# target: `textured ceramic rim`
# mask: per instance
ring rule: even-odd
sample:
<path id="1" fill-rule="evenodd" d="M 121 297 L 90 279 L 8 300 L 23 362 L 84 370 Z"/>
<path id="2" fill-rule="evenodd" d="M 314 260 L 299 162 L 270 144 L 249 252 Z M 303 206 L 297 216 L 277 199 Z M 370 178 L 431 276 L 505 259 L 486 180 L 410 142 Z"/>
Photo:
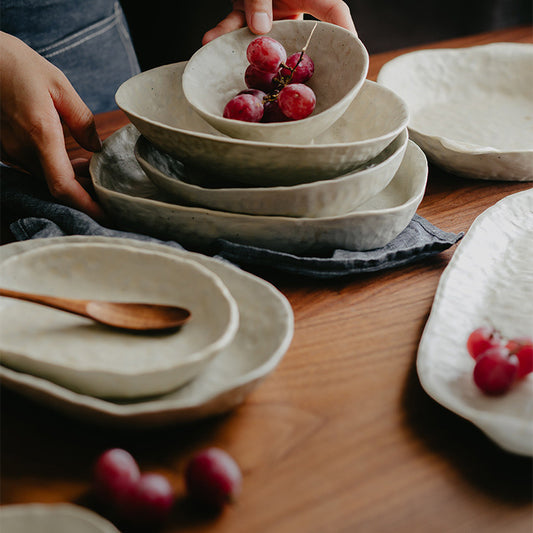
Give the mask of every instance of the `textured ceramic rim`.
<path id="1" fill-rule="evenodd" d="M 0 365 L 0 376 L 5 386 L 10 386 L 14 383 L 17 390 L 24 388 L 24 392 L 40 399 L 44 399 L 67 408 L 69 412 L 80 410 L 87 416 L 91 415 L 103 417 L 105 421 L 115 423 L 121 422 L 139 426 L 158 425 L 180 421 L 186 421 L 205 417 L 226 411 L 242 402 L 246 393 L 250 391 L 277 366 L 286 352 L 292 340 L 294 329 L 294 316 L 289 302 L 276 288 L 266 281 L 240 269 L 227 262 L 200 254 L 177 249 L 161 244 L 124 238 L 93 236 L 65 236 L 16 242 L 0 246 L 0 262 L 12 256 L 35 248 L 63 242 L 78 243 L 90 242 L 115 244 L 123 246 L 130 246 L 167 253 L 199 260 L 204 266 L 215 265 L 228 271 L 249 283 L 262 286 L 277 299 L 279 305 L 286 313 L 286 331 L 280 343 L 266 361 L 252 370 L 227 383 L 224 387 L 211 391 L 200 403 L 184 402 L 177 407 L 176 402 L 170 399 L 143 400 L 135 403 L 115 403 L 110 401 L 81 394 L 42 378 L 16 371 Z M 169 420 L 155 420 L 152 424 L 137 421 L 137 417 L 145 415 L 166 415 Z M 240 393 L 229 406 L 225 405 L 223 409 L 216 409 L 215 403 L 227 401 L 227 396 L 232 393 Z M 196 414 L 189 412 L 196 409 Z"/>

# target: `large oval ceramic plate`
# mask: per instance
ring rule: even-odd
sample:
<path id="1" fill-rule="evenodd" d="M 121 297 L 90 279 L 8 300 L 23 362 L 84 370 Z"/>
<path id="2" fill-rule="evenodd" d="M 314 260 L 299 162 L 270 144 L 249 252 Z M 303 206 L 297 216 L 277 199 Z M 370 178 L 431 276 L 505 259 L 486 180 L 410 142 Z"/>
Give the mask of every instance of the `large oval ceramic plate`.
<path id="1" fill-rule="evenodd" d="M 7 505 L 0 507 L 0 530 L 4 533 L 120 533 L 111 523 L 89 509 L 70 504 L 48 504 L 36 503 L 34 504 L 21 504 Z"/>
<path id="2" fill-rule="evenodd" d="M 246 397 L 277 365 L 287 350 L 292 339 L 294 324 L 292 309 L 286 298 L 271 284 L 226 262 L 205 256 L 150 242 L 104 237 L 69 236 L 65 237 L 32 240 L 12 243 L 0 247 L 0 262 L 24 252 L 60 243 L 110 243 L 116 246 L 125 246 L 183 257 L 196 261 L 216 274 L 228 288 L 237 303 L 240 316 L 239 328 L 233 342 L 213 359 L 197 378 L 173 392 L 149 399 L 126 402 L 115 402 L 81 394 L 44 379 L 0 366 L 0 378 L 2 385 L 70 415 L 104 424 L 138 427 L 148 427 L 188 421 L 225 412 L 239 405 Z"/>
<path id="3" fill-rule="evenodd" d="M 531 335 L 533 328 L 533 264 L 531 252 L 533 240 L 533 189 L 505 198 L 479 216 L 461 242 L 440 280 L 430 315 L 422 336 L 417 357 L 417 370 L 422 385 L 428 394 L 444 406 L 471 421 L 504 449 L 518 454 L 533 455 L 533 375 L 531 374 L 514 386 L 507 394 L 497 397 L 486 396 L 474 384 L 472 376 L 474 362 L 466 350 L 466 341 L 471 331 L 482 325 L 491 325 L 507 337 Z"/>
<path id="4" fill-rule="evenodd" d="M 533 180 L 533 101 L 531 89 L 533 85 L 533 44 L 496 43 L 471 48 L 426 50 L 409 53 L 398 57 L 383 66 L 378 77 L 378 83 L 392 89 L 406 101 L 410 113 L 409 128 L 411 137 L 427 154 L 428 158 L 453 173 L 474 178 L 524 181 Z"/>
<path id="5" fill-rule="evenodd" d="M 9 259 L 0 263 L 0 277 L 4 288 L 62 297 L 129 302 L 148 302 L 181 306 L 191 311 L 191 319 L 176 331 L 143 334 L 124 331 L 98 324 L 90 319 L 39 305 L 7 298 L 0 298 L 0 361 L 4 365 L 46 378 L 83 393 L 101 397 L 132 398 L 164 393 L 179 387 L 196 376 L 216 354 L 230 344 L 238 329 L 239 315 L 237 305 L 227 288 L 215 274 L 195 261 L 160 253 L 101 243 L 58 243 L 52 246 L 36 249 Z"/>
<path id="6" fill-rule="evenodd" d="M 164 196 L 141 169 L 134 156 L 134 147 L 139 134 L 131 124 L 116 132 L 105 141 L 103 150 L 92 157 L 90 168 L 95 189 L 105 210 L 122 228 L 167 240 L 176 240 L 185 246 L 196 247 L 209 247 L 219 239 L 297 254 L 318 253 L 338 248 L 349 250 L 367 250 L 381 247 L 389 243 L 408 225 L 423 197 L 427 179 L 427 161 L 422 151 L 413 143 L 409 141 L 402 163 L 387 187 L 351 212 L 340 216 L 313 218 L 298 218 L 239 214 L 167 203 Z"/>

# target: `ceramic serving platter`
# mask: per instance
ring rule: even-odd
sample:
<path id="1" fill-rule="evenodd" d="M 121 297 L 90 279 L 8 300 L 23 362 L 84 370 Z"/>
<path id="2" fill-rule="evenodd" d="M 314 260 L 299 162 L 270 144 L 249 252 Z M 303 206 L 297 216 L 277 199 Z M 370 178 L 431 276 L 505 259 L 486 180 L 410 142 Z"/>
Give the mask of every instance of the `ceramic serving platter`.
<path id="1" fill-rule="evenodd" d="M 384 189 L 389 184 L 402 162 L 409 140 L 406 128 L 381 154 L 357 170 L 341 176 L 327 180 L 321 180 L 297 185 L 273 187 L 245 187 L 235 183 L 227 184 L 215 174 L 211 175 L 192 171 L 184 166 L 180 161 L 159 150 L 141 135 L 135 146 L 135 155 L 140 165 L 147 175 L 160 190 L 165 192 L 169 202 L 174 203 L 199 206 L 217 210 L 258 215 L 313 217 L 336 216 L 350 211 Z"/>
<path id="2" fill-rule="evenodd" d="M 72 504 L 53 504 L 33 503 L 31 504 L 23 504 L 5 505 L 0 508 L 0 530 L 4 533 L 120 533 L 112 524 L 91 510 Z"/>
<path id="3" fill-rule="evenodd" d="M 7 366 L 43 377 L 83 393 L 101 397 L 132 398 L 164 393 L 181 386 L 201 372 L 213 357 L 232 342 L 238 329 L 239 315 L 237 305 L 228 289 L 215 274 L 195 261 L 160 253 L 99 243 L 61 243 L 25 252 L 4 261 L 0 266 L 0 277 L 4 288 L 54 296 L 125 302 L 147 302 L 184 307 L 191 312 L 191 319 L 177 330 L 155 333 L 129 332 L 99 324 L 87 318 L 36 304 L 7 298 L 0 298 L 0 362 Z"/>
<path id="4" fill-rule="evenodd" d="M 148 427 L 188 421 L 225 412 L 242 403 L 246 397 L 277 365 L 289 347 L 293 335 L 294 323 L 292 310 L 288 301 L 275 287 L 263 280 L 243 271 L 224 261 L 150 242 L 104 237 L 69 236 L 49 239 L 38 239 L 13 243 L 0 247 L 0 259 L 2 263 L 10 258 L 32 250 L 45 249 L 59 243 L 101 243 L 166 254 L 172 257 L 184 257 L 197 262 L 218 276 L 230 291 L 238 306 L 240 318 L 239 327 L 233 342 L 218 354 L 195 379 L 175 391 L 148 399 L 128 401 L 113 401 L 82 394 L 43 378 L 14 370 L 5 366 L 0 366 L 0 377 L 2 385 L 67 414 L 99 423 L 137 427 Z"/>
<path id="5" fill-rule="evenodd" d="M 366 250 L 382 247 L 391 241 L 408 225 L 423 197 L 427 178 L 427 161 L 422 151 L 410 140 L 399 169 L 386 188 L 350 213 L 333 217 L 308 218 L 282 217 L 239 214 L 167 203 L 164 197 L 138 165 L 134 155 L 134 147 L 139 134 L 131 124 L 118 131 L 106 140 L 103 151 L 93 156 L 90 167 L 95 189 L 106 212 L 124 229 L 147 234 L 165 240 L 176 240 L 185 246 L 193 247 L 208 247 L 221 238 L 240 244 L 244 244 L 297 254 L 319 253 L 338 248 L 349 250 Z"/>
<path id="6" fill-rule="evenodd" d="M 521 43 L 495 43 L 471 48 L 424 50 L 410 53 L 397 57 L 382 67 L 378 77 L 378 83 L 390 88 L 406 101 L 410 113 L 409 128 L 411 137 L 426 153 L 430 159 L 453 173 L 473 178 L 524 181 L 533 180 L 533 100 L 531 90 L 533 83 L 533 45 Z"/>
<path id="7" fill-rule="evenodd" d="M 417 370 L 422 385 L 429 395 L 446 407 L 474 423 L 501 447 L 516 454 L 533 455 L 533 375 L 528 375 L 503 396 L 493 397 L 483 394 L 472 381 L 474 361 L 467 352 L 466 343 L 469 334 L 478 327 L 486 325 L 494 327 L 505 337 L 525 336 L 533 334 L 533 266 L 531 251 L 533 240 L 533 189 L 507 197 L 488 209 L 475 220 L 441 277 L 429 318 L 424 330 L 418 351 Z"/>

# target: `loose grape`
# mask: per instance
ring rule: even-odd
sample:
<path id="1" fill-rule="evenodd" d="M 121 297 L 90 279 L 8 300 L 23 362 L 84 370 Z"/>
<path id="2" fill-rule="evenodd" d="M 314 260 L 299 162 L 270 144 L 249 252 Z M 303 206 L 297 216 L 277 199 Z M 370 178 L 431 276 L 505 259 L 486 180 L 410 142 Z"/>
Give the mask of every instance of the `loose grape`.
<path id="1" fill-rule="evenodd" d="M 287 55 L 283 45 L 273 38 L 266 36 L 259 36 L 249 43 L 246 53 L 247 58 L 250 64 L 263 71 L 274 73 L 278 72 L 281 63 L 285 61 L 287 57 Z"/>
<path id="2" fill-rule="evenodd" d="M 144 473 L 140 477 L 135 487 L 130 491 L 128 499 L 123 505 L 121 511 L 124 518 L 127 522 L 142 526 L 159 524 L 166 520 L 172 509 L 175 498 L 173 489 L 166 477 L 160 474 L 154 473 Z"/>
<path id="3" fill-rule="evenodd" d="M 297 120 L 305 118 L 311 114 L 315 107 L 316 103 L 316 97 L 312 89 L 304 84 L 296 83 L 288 85 L 281 90 L 278 97 L 279 106 L 284 115 L 294 120 Z"/>
<path id="4" fill-rule="evenodd" d="M 259 99 L 252 95 L 248 94 L 240 94 L 231 99 L 226 105 L 224 109 L 223 116 L 225 118 L 249 122 L 259 122 L 263 115 L 263 103 Z"/>
<path id="5" fill-rule="evenodd" d="M 140 478 L 140 470 L 134 458 L 126 450 L 115 448 L 106 451 L 100 455 L 95 464 L 94 469 L 94 487 L 97 497 L 103 502 L 112 506 L 121 506 L 128 497 L 129 493 L 138 482 Z"/>
<path id="6" fill-rule="evenodd" d="M 252 65 L 249 65 L 245 71 L 244 79 L 247 87 L 251 89 L 258 89 L 267 93 L 272 91 L 275 87 L 276 83 L 274 80 L 278 74 L 276 72 L 268 72 L 258 69 Z"/>
<path id="7" fill-rule="evenodd" d="M 280 74 L 284 77 L 289 77 L 291 74 L 291 69 L 293 69 L 290 83 L 305 83 L 311 78 L 314 72 L 314 63 L 310 57 L 306 54 L 301 52 L 298 52 L 293 54 L 286 60 L 285 65 L 290 68 L 283 67 Z"/>
<path id="8" fill-rule="evenodd" d="M 533 371 L 533 339 L 526 337 L 522 337 L 518 338 L 512 339 L 506 345 L 508 350 L 518 358 L 519 365 L 518 372 L 518 378 L 522 378 Z"/>
<path id="9" fill-rule="evenodd" d="M 219 508 L 235 500 L 240 493 L 242 484 L 242 475 L 239 467 L 233 458 L 222 449 L 211 447 L 200 452 L 191 458 L 186 467 L 185 474 L 186 487 L 191 498 L 198 502 L 214 508 Z"/>
<path id="10" fill-rule="evenodd" d="M 501 338 L 495 333 L 494 329 L 487 326 L 482 326 L 471 332 L 467 340 L 467 349 L 471 356 L 475 359 L 490 348 L 495 347 L 501 344 Z"/>
<path id="11" fill-rule="evenodd" d="M 510 355 L 507 349 L 502 346 L 497 346 L 488 349 L 476 359 L 473 375 L 475 384 L 486 394 L 491 395 L 500 395 L 508 391 L 516 380 L 518 372 L 518 358 L 514 355 Z"/>

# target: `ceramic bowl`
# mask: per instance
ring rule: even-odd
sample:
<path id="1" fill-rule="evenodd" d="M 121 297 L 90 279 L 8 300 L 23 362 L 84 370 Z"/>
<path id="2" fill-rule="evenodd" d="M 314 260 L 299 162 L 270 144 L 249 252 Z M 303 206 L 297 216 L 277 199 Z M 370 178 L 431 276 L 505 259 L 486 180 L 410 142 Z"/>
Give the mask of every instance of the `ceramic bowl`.
<path id="1" fill-rule="evenodd" d="M 239 316 L 237 305 L 226 287 L 216 275 L 196 262 L 163 254 L 112 245 L 88 244 L 61 244 L 31 251 L 5 261 L 0 268 L 2 283 L 5 287 L 31 292 L 86 299 L 149 302 L 183 306 L 191 311 L 191 319 L 177 331 L 163 334 L 138 334 L 106 327 L 86 318 L 26 302 L 0 298 L 0 321 L 2 325 L 0 344 L 0 360 L 4 365 L 45 378 L 85 394 L 101 397 L 134 398 L 164 393 L 183 385 L 198 375 L 212 359 L 232 341 L 238 328 Z"/>
<path id="2" fill-rule="evenodd" d="M 406 101 L 411 117 L 409 124 L 410 136 L 426 153 L 432 161 L 455 174 L 473 178 L 518 181 L 533 181 L 533 101 L 531 89 L 533 85 L 533 45 L 518 43 L 495 43 L 487 45 L 458 49 L 424 50 L 401 55 L 383 66 L 377 82 L 392 89 Z"/>
<path id="3" fill-rule="evenodd" d="M 335 249 L 367 250 L 384 246 L 392 240 L 408 225 L 423 197 L 427 178 L 427 161 L 422 151 L 413 143 L 409 141 L 403 160 L 396 174 L 385 189 L 349 213 L 332 217 L 304 218 L 240 214 L 179 205 L 169 203 L 138 165 L 133 153 L 138 134 L 130 124 L 106 139 L 103 150 L 92 157 L 90 169 L 96 192 L 104 208 L 121 228 L 167 240 L 175 240 L 187 247 L 199 249 L 216 245 L 218 239 L 300 255 L 329 252 Z"/>
<path id="4" fill-rule="evenodd" d="M 337 122 L 312 142 L 305 145 L 278 144 L 240 140 L 222 135 L 198 116 L 186 101 L 181 88 L 181 76 L 186 63 L 182 62 L 149 70 L 127 80 L 117 91 L 116 101 L 139 131 L 155 146 L 189 166 L 224 177 L 230 180 L 258 186 L 289 185 L 334 177 L 349 172 L 378 155 L 407 127 L 409 117 L 406 103 L 391 90 L 367 80 L 344 114 Z"/>
<path id="5" fill-rule="evenodd" d="M 135 155 L 140 165 L 156 186 L 167 193 L 171 201 L 210 208 L 216 210 L 250 214 L 307 217 L 334 216 L 349 212 L 385 188 L 394 176 L 403 158 L 408 143 L 408 135 L 405 129 L 382 153 L 360 169 L 336 178 L 291 186 L 267 187 L 243 187 L 233 184 L 226 184 L 215 176 L 188 172 L 181 162 L 154 147 L 151 143 L 140 135 L 135 147 Z"/>
<path id="6" fill-rule="evenodd" d="M 28 533 L 32 532 L 47 533 L 120 533 L 113 524 L 89 509 L 76 505 L 64 503 L 52 504 L 32 503 L 30 504 L 23 504 L 3 505 L 0 509 L 0 522 L 2 533 Z"/>
<path id="7" fill-rule="evenodd" d="M 316 23 L 317 24 L 306 51 L 315 64 L 314 74 L 306 84 L 315 92 L 317 104 L 311 116 L 301 120 L 264 124 L 227 119 L 222 116 L 225 104 L 241 90 L 247 88 L 244 79 L 244 73 L 249 63 L 246 57 L 246 50 L 249 43 L 258 37 L 247 28 L 231 32 L 212 41 L 198 50 L 190 59 L 184 71 L 182 81 L 184 94 L 189 103 L 198 114 L 220 132 L 235 138 L 270 142 L 299 144 L 306 143 L 324 131 L 340 117 L 357 94 L 367 75 L 369 60 L 367 51 L 356 35 L 336 25 L 308 20 L 275 21 L 268 36 L 277 40 L 285 47 L 288 56 L 303 49 Z"/>

